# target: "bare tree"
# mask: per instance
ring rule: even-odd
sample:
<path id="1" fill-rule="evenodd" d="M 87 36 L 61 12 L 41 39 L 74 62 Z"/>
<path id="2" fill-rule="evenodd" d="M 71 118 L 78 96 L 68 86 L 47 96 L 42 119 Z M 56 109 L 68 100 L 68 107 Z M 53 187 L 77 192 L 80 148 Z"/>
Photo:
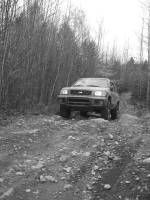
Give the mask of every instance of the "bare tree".
<path id="1" fill-rule="evenodd" d="M 62 87 L 70 84 L 78 78 L 82 76 L 94 76 L 96 66 L 98 65 L 100 56 L 97 44 L 91 37 L 89 33 L 89 29 L 86 23 L 84 11 L 73 9 L 69 5 L 69 13 L 64 16 L 60 11 L 61 4 L 61 0 L 33 0 L 35 1 L 24 0 L 21 8 L 18 12 L 18 7 L 21 5 L 15 0 L 1 0 L 2 3 L 0 9 L 0 91 L 0 104 L 4 106 L 8 109 L 17 109 L 20 111 L 31 109 L 34 107 L 46 106 L 50 107 L 52 102 L 55 100 L 61 88 Z"/>
<path id="2" fill-rule="evenodd" d="M 142 19 L 142 26 L 141 30 L 140 43 L 140 63 L 144 62 L 143 61 L 143 51 L 144 37 L 144 28 L 145 22 L 143 17 Z"/>
<path id="3" fill-rule="evenodd" d="M 146 100 L 148 106 L 150 102 L 149 103 L 150 97 L 150 5 L 149 3 L 148 10 L 149 15 L 148 24 L 148 72 L 147 87 L 147 95 Z"/>

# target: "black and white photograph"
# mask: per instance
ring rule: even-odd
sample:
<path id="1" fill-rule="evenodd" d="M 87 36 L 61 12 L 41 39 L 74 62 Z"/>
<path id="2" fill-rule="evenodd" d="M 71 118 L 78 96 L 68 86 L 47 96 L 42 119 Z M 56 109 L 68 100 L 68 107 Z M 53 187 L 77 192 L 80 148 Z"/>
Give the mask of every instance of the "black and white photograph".
<path id="1" fill-rule="evenodd" d="M 150 0 L 0 0 L 0 200 L 150 200 Z"/>

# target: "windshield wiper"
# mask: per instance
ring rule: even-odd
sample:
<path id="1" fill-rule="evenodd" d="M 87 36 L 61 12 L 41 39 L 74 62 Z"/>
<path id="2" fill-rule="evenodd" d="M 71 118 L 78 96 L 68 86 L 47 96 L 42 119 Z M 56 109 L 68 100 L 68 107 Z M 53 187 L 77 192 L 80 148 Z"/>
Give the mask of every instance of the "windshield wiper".
<path id="1" fill-rule="evenodd" d="M 92 85 L 88 85 L 86 86 L 93 87 L 98 87 L 100 86 Z"/>
<path id="2" fill-rule="evenodd" d="M 85 85 L 74 85 L 74 87 L 81 87 L 79 86 L 83 87 Z"/>

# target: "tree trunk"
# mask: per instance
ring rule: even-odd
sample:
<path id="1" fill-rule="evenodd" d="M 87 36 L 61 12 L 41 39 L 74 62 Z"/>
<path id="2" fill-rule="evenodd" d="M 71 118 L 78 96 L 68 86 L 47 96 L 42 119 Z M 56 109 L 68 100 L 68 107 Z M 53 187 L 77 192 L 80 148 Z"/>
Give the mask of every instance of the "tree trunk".
<path id="1" fill-rule="evenodd" d="M 149 106 L 150 94 L 150 3 L 149 6 L 148 10 L 149 9 L 148 11 L 149 13 L 148 26 L 148 73 L 147 88 L 147 95 L 146 100 L 147 106 Z"/>

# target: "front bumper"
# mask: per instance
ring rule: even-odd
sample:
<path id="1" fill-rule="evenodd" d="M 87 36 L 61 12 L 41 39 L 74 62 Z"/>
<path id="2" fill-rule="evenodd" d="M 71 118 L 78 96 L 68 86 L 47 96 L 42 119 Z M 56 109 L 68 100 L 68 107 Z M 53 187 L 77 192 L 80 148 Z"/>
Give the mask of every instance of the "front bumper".
<path id="1" fill-rule="evenodd" d="M 67 107 L 71 108 L 73 110 L 87 110 L 92 111 L 98 109 L 103 108 L 107 106 L 107 97 L 99 97 L 87 96 L 89 97 L 85 96 L 78 96 L 66 95 L 68 96 L 64 95 L 60 95 L 58 96 L 59 102 L 59 103 L 65 105 Z"/>

